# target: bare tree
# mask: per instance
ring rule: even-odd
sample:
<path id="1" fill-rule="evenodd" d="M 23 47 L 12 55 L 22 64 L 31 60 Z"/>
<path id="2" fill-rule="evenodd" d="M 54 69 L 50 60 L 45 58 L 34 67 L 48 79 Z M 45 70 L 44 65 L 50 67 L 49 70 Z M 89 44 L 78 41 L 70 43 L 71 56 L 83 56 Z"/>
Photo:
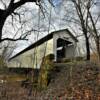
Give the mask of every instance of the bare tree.
<path id="1" fill-rule="evenodd" d="M 88 25 L 89 31 L 93 37 L 95 41 L 97 53 L 98 54 L 98 58 L 100 61 L 100 35 L 99 31 L 97 27 L 97 24 L 100 23 L 99 21 L 100 19 L 100 12 L 96 13 L 95 18 L 94 17 L 91 11 L 92 10 L 87 9 L 89 15 L 90 21 L 91 24 Z M 93 1 L 93 0 L 89 0 L 92 1 L 92 7 L 93 5 L 96 6 L 96 2 Z M 100 4 L 100 3 L 99 2 L 99 4 Z"/>
<path id="2" fill-rule="evenodd" d="M 86 0 L 72 0 L 72 2 L 73 2 L 77 12 L 77 14 L 79 18 L 81 25 L 82 30 L 85 37 L 86 45 L 87 56 L 87 60 L 90 60 L 90 50 L 89 43 L 88 30 L 88 26 L 87 28 L 88 24 L 88 20 L 89 16 L 88 15 L 87 9 L 88 9 L 90 9 L 89 3 L 90 5 L 90 0 L 84 1 Z M 86 6 L 87 8 L 86 10 Z M 86 17 L 85 18 L 85 16 L 86 16 Z"/>
<path id="3" fill-rule="evenodd" d="M 70 6 L 71 5 L 67 5 L 66 10 L 67 8 L 64 20 L 66 20 L 68 23 L 68 25 L 73 24 L 71 28 L 75 30 L 74 31 L 74 33 L 75 31 L 77 36 L 81 34 L 78 34 L 78 32 L 83 34 L 83 35 L 85 38 L 86 49 L 87 55 L 86 53 L 87 57 L 86 55 L 87 60 L 90 60 L 90 45 L 89 41 L 90 43 L 89 39 L 91 35 L 96 38 L 95 39 L 96 44 L 100 45 L 98 44 L 100 43 L 96 40 L 99 40 L 98 36 L 99 38 L 99 35 L 97 29 L 97 25 L 96 25 L 99 20 L 99 18 L 100 14 L 96 15 L 93 14 L 93 12 L 96 0 L 70 0 L 66 1 L 71 3 L 68 3 L 72 5 Z M 78 31 L 76 31 L 76 29 L 74 29 L 77 27 L 78 27 Z M 94 17 L 95 15 L 96 19 L 94 21 Z M 97 50 L 99 54 L 100 50 Z M 97 45 L 97 49 L 99 48 Z M 75 28 L 74 28 L 72 27 L 75 27 Z"/>
<path id="4" fill-rule="evenodd" d="M 25 39 L 27 35 L 23 36 L 24 37 L 20 36 L 20 37 L 16 39 L 10 38 L 2 38 L 2 35 L 3 27 L 6 21 L 9 16 L 14 14 L 15 15 L 21 16 L 20 15 L 20 14 L 15 12 L 15 10 L 22 6 L 23 5 L 28 2 L 35 2 L 37 4 L 41 1 L 39 0 L 20 0 L 16 2 L 14 1 L 16 0 L 10 0 L 10 3 L 9 1 L 7 6 L 6 3 L 2 0 L 0 0 L 0 2 L 4 5 L 4 9 L 0 9 L 0 42 L 7 40 L 14 41 L 21 40 L 25 40 Z"/>

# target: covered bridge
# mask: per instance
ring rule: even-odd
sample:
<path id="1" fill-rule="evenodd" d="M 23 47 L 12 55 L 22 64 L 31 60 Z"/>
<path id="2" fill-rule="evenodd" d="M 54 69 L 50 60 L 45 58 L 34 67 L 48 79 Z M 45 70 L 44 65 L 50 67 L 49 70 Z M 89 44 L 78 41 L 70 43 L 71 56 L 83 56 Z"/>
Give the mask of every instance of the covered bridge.
<path id="1" fill-rule="evenodd" d="M 67 29 L 64 29 L 56 31 L 50 33 L 37 41 L 26 48 L 20 52 L 9 59 L 9 61 L 8 66 L 11 67 L 16 67 L 37 68 L 35 67 L 39 68 L 43 57 L 45 55 L 52 54 L 52 52 L 55 56 L 55 59 L 54 60 L 56 61 L 63 58 L 71 58 L 77 56 L 79 56 L 78 48 L 77 47 L 77 43 L 78 41 L 72 33 Z"/>

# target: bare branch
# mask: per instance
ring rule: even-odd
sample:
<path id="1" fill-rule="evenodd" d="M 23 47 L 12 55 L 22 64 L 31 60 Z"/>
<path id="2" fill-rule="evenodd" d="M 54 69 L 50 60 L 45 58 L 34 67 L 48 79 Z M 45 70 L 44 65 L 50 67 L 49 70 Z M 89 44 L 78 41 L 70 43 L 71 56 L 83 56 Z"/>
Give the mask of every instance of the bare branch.
<path id="1" fill-rule="evenodd" d="M 2 4 L 3 4 L 5 9 L 7 8 L 7 7 L 3 0 L 1 0 Z"/>
<path id="2" fill-rule="evenodd" d="M 21 38 L 14 39 L 12 38 L 4 38 L 3 40 L 2 38 L 0 42 L 7 41 L 14 41 L 23 40 L 27 40 L 29 39 Z"/>
<path id="3" fill-rule="evenodd" d="M 11 0 L 11 1 L 7 9 L 6 10 L 6 15 L 9 16 L 12 12 L 13 14 L 14 10 L 26 3 L 29 2 L 35 2 L 36 4 L 37 0 L 21 0 L 15 3 L 14 4 L 14 0 Z"/>

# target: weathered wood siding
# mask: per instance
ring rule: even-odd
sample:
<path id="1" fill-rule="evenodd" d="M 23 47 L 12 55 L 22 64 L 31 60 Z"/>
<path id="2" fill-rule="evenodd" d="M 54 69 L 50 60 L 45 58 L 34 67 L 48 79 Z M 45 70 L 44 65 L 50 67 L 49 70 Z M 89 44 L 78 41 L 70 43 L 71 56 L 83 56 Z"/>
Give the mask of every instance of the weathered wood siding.
<path id="1" fill-rule="evenodd" d="M 38 69 L 41 63 L 41 59 L 42 61 L 43 56 L 48 54 L 53 53 L 53 39 L 50 40 L 44 43 L 36 48 L 30 50 L 16 57 L 9 62 L 8 61 L 8 66 L 11 67 L 23 67 L 30 68 L 34 68 L 38 67 Z M 46 50 L 46 54 L 45 52 Z"/>

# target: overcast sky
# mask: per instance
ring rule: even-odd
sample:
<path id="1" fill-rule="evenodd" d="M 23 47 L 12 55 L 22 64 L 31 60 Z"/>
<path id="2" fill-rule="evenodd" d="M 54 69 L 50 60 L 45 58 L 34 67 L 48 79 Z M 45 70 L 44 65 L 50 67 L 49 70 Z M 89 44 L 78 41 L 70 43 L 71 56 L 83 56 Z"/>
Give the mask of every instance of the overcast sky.
<path id="1" fill-rule="evenodd" d="M 39 27 L 38 26 L 39 16 L 38 17 L 39 13 L 39 10 L 37 5 L 34 4 L 36 3 L 28 3 L 23 6 L 19 11 L 20 13 L 22 8 L 23 11 L 24 7 L 23 9 L 24 6 L 26 10 L 27 8 L 27 12 L 26 12 L 24 17 L 25 21 L 27 19 L 28 21 L 26 25 L 28 26 L 23 26 L 26 28 L 23 28 L 29 30 L 33 27 L 38 30 L 38 29 L 40 27 L 41 30 L 45 29 L 48 30 L 44 32 L 40 32 L 39 34 L 39 38 L 43 37 L 44 35 L 48 34 L 49 21 L 50 21 L 51 25 L 49 31 L 49 32 L 57 30 L 59 30 L 60 19 L 61 15 L 60 17 L 62 11 L 59 12 L 58 15 L 56 13 L 60 10 L 57 8 L 61 6 L 58 6 L 61 4 L 62 0 L 54 0 L 53 3 L 53 5 L 56 7 L 52 7 L 47 1 L 48 0 L 45 0 L 46 6 L 44 5 L 42 6 L 45 6 L 44 10 L 45 8 L 47 12 L 45 14 L 45 18 L 43 18 L 43 15 L 41 11 L 40 17 Z M 38 34 L 38 32 L 32 32 L 32 34 L 28 36 L 29 41 L 19 41 L 15 44 L 18 45 L 15 47 L 18 47 L 14 50 L 13 54 L 15 54 L 22 50 L 28 46 L 36 41 L 36 36 L 38 36 L 34 34 Z M 13 37 L 15 32 L 18 30 L 18 27 L 20 28 L 21 24 L 20 26 L 20 23 L 17 22 L 17 25 L 15 20 L 15 26 L 16 24 L 17 28 L 15 27 L 16 28 L 12 28 L 12 30 L 8 30 L 11 29 L 12 25 L 7 23 L 11 22 L 10 18 L 11 19 L 9 16 L 8 21 L 6 21 L 4 33 L 3 37 Z M 51 21 L 48 19 L 50 19 L 50 12 L 52 13 L 51 16 Z M 19 31 L 18 35 L 19 37 L 19 33 L 20 35 L 22 31 Z M 6 33 L 9 33 L 9 35 L 4 34 Z M 24 29 L 23 31 L 25 31 Z M 31 20 L 28 20 L 29 19 Z M 61 27 L 60 28 L 61 30 Z"/>
<path id="2" fill-rule="evenodd" d="M 66 5 L 66 0 L 53 0 L 53 3 L 54 7 L 50 7 L 52 6 L 47 2 L 49 1 L 45 0 L 44 1 L 43 5 L 44 9 L 45 17 L 44 19 L 43 14 L 41 11 L 40 16 L 40 23 L 39 20 L 39 9 L 38 9 L 39 7 L 34 3 L 28 3 L 24 5 L 19 9 L 16 10 L 16 11 L 21 13 L 21 17 L 23 22 L 25 22 L 23 26 L 22 25 L 22 30 L 17 31 L 19 30 L 17 29 L 20 29 L 21 25 L 18 20 L 19 20 L 19 17 L 17 16 L 13 16 L 16 18 L 13 21 L 13 28 L 12 25 L 12 20 L 11 16 L 8 18 L 5 24 L 3 32 L 3 37 L 14 37 L 15 33 L 19 33 L 16 36 L 16 38 L 23 33 L 27 31 L 32 29 L 33 28 L 39 30 L 37 29 L 44 30 L 44 29 L 48 30 L 44 32 L 42 31 L 39 34 L 39 38 L 40 38 L 47 34 L 48 33 L 49 21 L 50 21 L 51 26 L 50 24 L 50 27 L 49 32 L 65 28 L 69 28 L 72 29 L 70 28 L 71 26 L 74 30 L 79 28 L 75 25 L 70 23 L 70 24 L 64 20 L 62 20 L 65 16 L 65 14 L 68 15 L 71 11 L 74 8 L 70 8 L 67 4 L 70 5 L 67 1 L 67 3 Z M 16 42 L 16 47 L 18 47 L 14 50 L 13 55 L 17 53 L 25 48 L 36 41 L 36 37 L 38 33 L 39 32 L 32 32 L 32 34 L 28 36 L 29 41 L 20 41 Z M 5 2 L 7 6 L 8 5 L 10 0 L 4 0 L 4 2 Z M 100 0 L 97 0 L 97 4 L 99 8 L 100 6 Z M 4 8 L 3 6 L 0 2 L 0 6 L 3 10 Z M 98 11 L 96 7 L 95 9 L 95 14 L 97 10 L 98 12 L 99 10 Z M 69 11 L 66 13 L 65 13 L 65 9 Z M 48 19 L 50 19 L 50 11 L 51 13 L 51 20 Z M 77 34 L 79 31 L 80 30 L 76 30 Z M 74 12 L 72 15 L 73 18 L 74 14 Z M 17 3 L 18 0 L 16 0 Z M 67 16 L 65 17 L 67 18 Z"/>

